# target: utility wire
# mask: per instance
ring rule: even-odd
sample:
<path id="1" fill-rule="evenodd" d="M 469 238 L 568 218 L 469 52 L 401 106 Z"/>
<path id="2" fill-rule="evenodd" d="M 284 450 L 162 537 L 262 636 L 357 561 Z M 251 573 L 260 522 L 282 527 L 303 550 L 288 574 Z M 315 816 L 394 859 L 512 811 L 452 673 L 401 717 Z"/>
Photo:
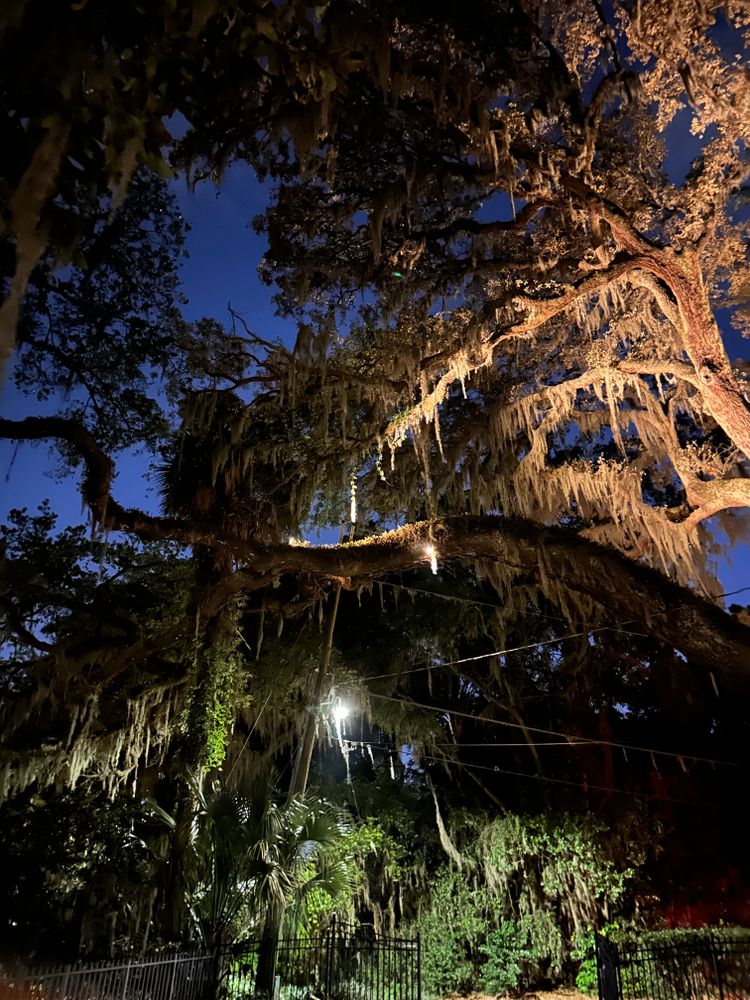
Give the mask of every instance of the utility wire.
<path id="1" fill-rule="evenodd" d="M 430 705 L 396 697 L 368 692 L 369 697 L 412 706 L 433 712 L 471 719 L 486 724 L 497 725 L 518 730 L 562 738 L 571 744 L 575 743 L 609 747 L 642 752 L 667 757 L 681 761 L 688 760 L 715 765 L 738 767 L 743 766 L 742 762 L 735 762 L 699 756 L 692 753 L 680 753 L 614 741 L 590 738 L 568 733 L 501 720 L 482 717 L 471 713 L 451 708 Z"/>
<path id="2" fill-rule="evenodd" d="M 631 619 L 611 626 L 600 626 L 546 640 L 541 640 L 531 643 L 493 651 L 466 658 L 414 667 L 377 675 L 370 675 L 366 680 L 375 680 L 411 674 L 444 667 L 460 665 L 510 653 L 552 645 L 562 641 L 605 631 L 614 631 L 634 636 L 648 638 L 648 634 L 632 631 L 623 626 L 637 623 L 638 619 Z M 495 608 L 500 606 L 465 598 L 456 598 L 433 591 L 416 589 L 404 585 L 388 584 L 383 580 L 384 584 L 429 595 L 448 600 L 455 600 Z M 750 584 L 739 589 L 713 596 L 710 600 L 716 600 L 750 590 Z M 678 605 L 663 612 L 657 613 L 652 617 L 663 617 L 690 605 Z"/>
<path id="3" fill-rule="evenodd" d="M 240 759 L 252 736 L 269 701 L 271 696 L 271 692 L 269 692 L 264 703 L 255 719 L 251 728 L 243 744 L 227 777 L 226 782 L 228 783 Z"/>
<path id="4" fill-rule="evenodd" d="M 428 760 L 446 765 L 452 765 L 470 770 L 477 770 L 519 777 L 526 779 L 571 786 L 588 790 L 608 792 L 672 804 L 688 805 L 692 807 L 701 806 L 708 808 L 722 808 L 726 803 L 710 803 L 659 795 L 651 793 L 622 789 L 615 786 L 606 786 L 536 774 L 531 774 L 489 765 L 473 764 L 418 752 L 417 756 L 421 760 Z M 366 746 L 387 751 L 391 754 L 395 753 L 394 749 L 386 745 L 372 742 L 343 739 L 354 747 Z"/>
<path id="5" fill-rule="evenodd" d="M 601 626 L 547 640 L 541 640 L 528 644 L 496 650 L 470 657 L 410 668 L 383 674 L 367 676 L 366 680 L 374 680 L 420 672 L 427 670 L 458 665 L 477 661 L 514 652 L 537 648 L 558 643 L 565 640 L 590 635 L 594 633 L 606 631 L 613 631 L 641 637 L 649 637 L 644 633 L 640 633 L 613 626 Z"/>
<path id="6" fill-rule="evenodd" d="M 643 792 L 639 792 L 623 789 L 613 786 L 597 785 L 541 775 L 535 775 L 492 766 L 447 761 L 444 759 L 425 755 L 424 758 L 442 763 L 453 763 L 457 766 L 464 767 L 468 769 L 496 773 L 551 783 L 581 788 L 588 790 L 619 794 L 644 799 L 691 806 L 701 805 L 707 808 L 719 808 L 723 803 L 696 802 L 689 799 L 683 799 Z"/>
<path id="7" fill-rule="evenodd" d="M 372 583 L 411 593 L 418 593 L 450 601 L 475 605 L 495 609 L 503 609 L 504 605 L 487 601 L 483 601 L 467 597 L 442 593 L 438 591 L 382 580 L 374 580 Z M 750 584 L 732 591 L 708 596 L 704 600 L 715 601 L 750 590 Z M 530 613 L 555 620 L 565 621 L 571 624 L 585 624 L 585 622 L 573 622 L 562 616 L 552 616 L 531 608 Z M 676 610 L 689 605 L 679 605 L 669 610 Z M 658 614 L 670 613 L 667 611 Z"/>

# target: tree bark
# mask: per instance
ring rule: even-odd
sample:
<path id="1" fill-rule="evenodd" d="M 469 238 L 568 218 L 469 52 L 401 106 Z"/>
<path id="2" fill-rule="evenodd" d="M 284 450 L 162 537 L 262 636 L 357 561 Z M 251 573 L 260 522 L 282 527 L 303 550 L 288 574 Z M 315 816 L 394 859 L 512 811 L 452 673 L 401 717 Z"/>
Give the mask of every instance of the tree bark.
<path id="1" fill-rule="evenodd" d="M 280 937 L 282 920 L 283 915 L 280 906 L 269 905 L 264 924 L 260 945 L 255 987 L 257 996 L 266 1000 L 273 997 L 276 968 L 277 954 Z"/>
<path id="2" fill-rule="evenodd" d="M 56 116 L 47 128 L 36 149 L 30 162 L 9 202 L 10 231 L 15 239 L 15 266 L 7 295 L 0 305 L 0 379 L 4 376 L 6 366 L 12 355 L 16 340 L 16 328 L 21 305 L 29 279 L 47 244 L 47 234 L 41 218 L 46 203 L 55 192 L 60 165 L 67 145 L 69 125 Z"/>

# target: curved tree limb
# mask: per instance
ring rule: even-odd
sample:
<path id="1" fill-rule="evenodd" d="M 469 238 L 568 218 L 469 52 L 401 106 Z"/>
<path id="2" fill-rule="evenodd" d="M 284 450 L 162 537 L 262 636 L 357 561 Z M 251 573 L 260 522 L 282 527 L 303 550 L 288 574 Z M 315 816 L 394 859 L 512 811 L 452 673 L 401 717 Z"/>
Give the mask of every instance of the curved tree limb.
<path id="1" fill-rule="evenodd" d="M 681 344 L 695 370 L 706 411 L 710 413 L 735 446 L 750 459 L 750 407 L 734 374 L 709 302 L 698 251 L 693 246 L 677 251 L 670 247 L 661 247 L 637 231 L 619 208 L 599 195 L 578 179 L 568 176 L 563 181 L 571 191 L 583 199 L 592 214 L 607 223 L 618 246 L 624 251 L 640 261 L 639 269 L 654 276 L 674 301 L 674 312 L 671 318 L 681 339 Z"/>
<path id="2" fill-rule="evenodd" d="M 250 546 L 241 558 L 247 569 L 226 580 L 211 600 L 220 604 L 238 590 L 256 587 L 282 573 L 301 573 L 338 580 L 351 589 L 392 573 L 412 570 L 428 563 L 427 545 L 435 544 L 440 562 L 456 560 L 499 564 L 517 572 L 553 578 L 558 585 L 586 596 L 607 609 L 612 625 L 646 632 L 685 654 L 693 664 L 714 671 L 750 688 L 750 630 L 716 606 L 668 580 L 658 572 L 564 529 L 549 527 L 522 519 L 490 516 L 464 517 L 409 525 L 370 540 L 335 546 Z"/>
<path id="3" fill-rule="evenodd" d="M 198 543 L 230 554 L 241 569 L 220 584 L 209 603 L 215 610 L 235 592 L 261 588 L 283 573 L 305 574 L 340 582 L 351 589 L 391 573 L 412 570 L 429 562 L 428 546 L 434 545 L 440 561 L 456 560 L 499 565 L 582 594 L 606 609 L 614 626 L 632 626 L 681 651 L 694 663 L 750 686 L 750 629 L 713 605 L 647 567 L 562 528 L 551 527 L 520 518 L 489 516 L 459 516 L 407 525 L 371 539 L 338 545 L 322 546 L 260 543 L 186 521 L 151 517 L 139 511 L 125 510 L 108 495 L 114 466 L 87 431 L 73 421 L 56 418 L 30 418 L 20 421 L 0 420 L 0 437 L 25 438 L 62 437 L 77 446 L 88 468 L 81 491 L 97 523 L 107 530 L 124 530 L 144 540 L 172 540 L 188 545 Z"/>
<path id="4" fill-rule="evenodd" d="M 424 396 L 415 410 L 410 412 L 405 422 L 403 414 L 391 421 L 384 435 L 397 441 L 401 439 L 405 428 L 423 421 L 429 422 L 450 388 L 459 379 L 468 377 L 478 370 L 491 364 L 498 346 L 506 341 L 531 337 L 547 322 L 579 303 L 646 268 L 649 260 L 640 253 L 616 259 L 608 268 L 591 272 L 577 284 L 566 287 L 561 294 L 546 299 L 537 299 L 527 296 L 516 296 L 513 300 L 514 307 L 524 312 L 524 316 L 492 335 L 483 336 L 479 345 L 472 353 L 461 349 L 457 355 L 446 359 L 443 352 L 428 359 L 430 367 L 447 359 L 448 369 L 435 383 L 431 391 Z M 498 310 L 498 303 L 491 300 L 476 318 L 479 325 L 487 325 Z M 426 368 L 427 362 L 423 362 L 422 369 Z"/>
<path id="5" fill-rule="evenodd" d="M 48 652 L 54 649 L 54 645 L 44 641 L 36 636 L 32 631 L 25 626 L 20 611 L 14 602 L 9 597 L 0 597 L 0 615 L 5 617 L 7 627 L 12 632 L 25 644 L 41 652 Z"/>

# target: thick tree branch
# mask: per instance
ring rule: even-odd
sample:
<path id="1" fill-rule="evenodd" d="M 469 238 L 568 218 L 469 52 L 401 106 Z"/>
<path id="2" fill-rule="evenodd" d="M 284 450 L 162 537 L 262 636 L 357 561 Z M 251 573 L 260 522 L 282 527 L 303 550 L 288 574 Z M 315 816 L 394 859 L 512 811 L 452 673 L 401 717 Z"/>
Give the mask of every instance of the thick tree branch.
<path id="1" fill-rule="evenodd" d="M 24 624 L 19 609 L 10 598 L 2 597 L 0 601 L 0 614 L 5 617 L 7 626 L 23 643 L 41 652 L 48 652 L 54 649 L 53 645 L 40 639 L 29 629 Z"/>
<path id="2" fill-rule="evenodd" d="M 721 479 L 705 482 L 695 481 L 689 484 L 689 489 L 688 493 L 691 503 L 698 503 L 697 507 L 683 523 L 684 530 L 691 530 L 704 520 L 724 510 L 732 508 L 750 508 L 750 479 L 740 478 Z"/>
<path id="3" fill-rule="evenodd" d="M 119 506 L 107 493 L 112 477 L 112 462 L 97 445 L 90 433 L 72 421 L 55 418 L 28 418 L 22 421 L 0 420 L 0 437 L 22 438 L 61 437 L 77 446 L 88 467 L 82 491 L 96 521 L 107 530 L 125 530 L 144 540 L 173 540 L 188 545 L 198 543 L 230 554 L 244 569 L 222 583 L 222 593 L 211 600 L 214 607 L 239 590 L 257 589 L 284 573 L 303 574 L 340 581 L 350 589 L 391 573 L 411 570 L 429 563 L 428 546 L 435 545 L 440 561 L 457 560 L 498 565 L 535 577 L 538 581 L 553 580 L 557 586 L 584 595 L 606 609 L 614 626 L 632 623 L 635 631 L 645 631 L 687 655 L 690 661 L 750 686 L 750 628 L 739 623 L 718 608 L 639 563 L 566 530 L 511 517 L 457 517 L 405 526 L 372 539 L 336 546 L 268 545 L 184 521 L 155 518 Z"/>
<path id="4" fill-rule="evenodd" d="M 523 232 L 536 215 L 551 203 L 547 200 L 536 200 L 526 204 L 516 215 L 514 219 L 506 220 L 494 220 L 485 222 L 472 218 L 460 218 L 443 227 L 414 233 L 411 241 L 421 239 L 433 241 L 449 239 L 461 233 L 473 235 L 490 236 L 497 234 Z"/>
<path id="5" fill-rule="evenodd" d="M 17 323 L 22 300 L 30 277 L 46 246 L 47 232 L 41 221 L 45 204 L 55 189 L 58 174 L 68 140 L 69 126 L 56 116 L 42 137 L 18 185 L 9 202 L 10 232 L 15 238 L 15 267 L 8 292 L 0 306 L 0 376 L 11 356 L 15 345 Z"/>
<path id="6" fill-rule="evenodd" d="M 322 547 L 282 545 L 257 547 L 246 561 L 252 578 L 237 580 L 237 590 L 259 577 L 270 578 L 284 572 L 309 574 L 343 581 L 347 587 L 355 587 L 390 573 L 413 570 L 430 562 L 426 546 L 435 545 L 440 561 L 456 560 L 499 564 L 512 570 L 533 575 L 538 580 L 553 579 L 558 586 L 585 595 L 604 607 L 612 624 L 645 631 L 683 653 L 695 664 L 726 675 L 750 687 L 750 630 L 709 602 L 676 585 L 657 572 L 568 531 L 521 519 L 490 517 L 458 517 L 406 526 L 371 540 L 339 546 Z M 226 582 L 227 591 L 235 589 L 231 579 Z"/>
<path id="7" fill-rule="evenodd" d="M 565 288 L 560 295 L 543 299 L 536 299 L 529 296 L 518 296 L 513 299 L 513 306 L 527 315 L 491 334 L 485 334 L 474 349 L 463 348 L 446 359 L 446 352 L 441 352 L 424 360 L 421 367 L 424 372 L 448 359 L 448 369 L 435 383 L 432 389 L 408 415 L 395 418 L 386 428 L 385 436 L 397 441 L 401 440 L 406 429 L 414 429 L 418 423 L 431 421 L 436 409 L 445 398 L 450 388 L 457 380 L 469 377 L 477 371 L 491 364 L 498 346 L 507 341 L 531 337 L 544 325 L 573 306 L 608 288 L 642 269 L 648 261 L 642 256 L 629 256 L 613 262 L 608 268 L 591 273 L 577 284 Z M 488 328 L 501 308 L 499 302 L 491 301 L 472 321 L 472 325 Z"/>
<path id="8" fill-rule="evenodd" d="M 675 304 L 673 319 L 685 350 L 697 374 L 705 408 L 725 432 L 734 445 L 750 458 L 750 407 L 735 377 L 710 305 L 697 249 L 691 248 L 676 251 L 669 247 L 661 247 L 637 231 L 619 208 L 599 195 L 578 179 L 569 176 L 565 178 L 565 185 L 584 201 L 592 214 L 608 223 L 618 247 L 640 261 L 639 269 L 653 275 L 669 292 Z"/>

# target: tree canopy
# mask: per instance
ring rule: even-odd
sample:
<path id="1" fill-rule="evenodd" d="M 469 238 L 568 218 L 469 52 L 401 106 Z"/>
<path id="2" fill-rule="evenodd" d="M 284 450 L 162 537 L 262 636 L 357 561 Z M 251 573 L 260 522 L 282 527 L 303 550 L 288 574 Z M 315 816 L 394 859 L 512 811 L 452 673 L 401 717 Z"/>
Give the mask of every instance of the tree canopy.
<path id="1" fill-rule="evenodd" d="M 596 678 L 606 649 L 629 697 L 643 696 L 626 676 L 679 677 L 703 707 L 721 690 L 746 695 L 750 678 L 750 625 L 716 605 L 715 559 L 722 538 L 742 539 L 750 500 L 750 410 L 746 371 L 730 362 L 720 325 L 746 330 L 748 90 L 738 53 L 748 30 L 747 6 L 666 0 L 533 4 L 518 0 L 485 0 L 469 5 L 333 0 L 315 8 L 289 2 L 58 5 L 50 17 L 40 0 L 17 0 L 1 19 L 3 147 L 13 150 L 2 165 L 0 357 L 16 351 L 14 377 L 23 393 L 61 402 L 58 414 L 0 419 L 0 437 L 58 442 L 90 513 L 94 543 L 73 528 L 53 539 L 50 511 L 17 513 L 4 531 L 2 594 L 8 667 L 3 683 L 2 789 L 5 795 L 101 775 L 112 789 L 171 754 L 204 770 L 222 765 L 236 725 L 255 717 L 258 758 L 283 751 L 300 727 L 329 591 L 435 584 L 494 609 L 452 652 L 452 621 L 435 622 L 420 664 L 396 656 L 409 632 L 393 644 L 395 689 L 378 689 L 370 669 L 333 664 L 383 729 L 428 752 L 444 735 L 422 713 L 376 705 L 377 698 L 419 697 L 406 673 L 500 650 L 549 645 L 548 675 L 566 657 Z M 166 179 L 181 171 L 198 184 L 239 160 L 273 183 L 271 204 L 255 225 L 269 243 L 259 277 L 275 287 L 278 310 L 297 324 L 295 344 L 275 343 L 243 316 L 188 324 L 181 316 L 177 273 L 185 232 Z M 139 443 L 152 451 L 163 512 L 126 508 L 116 499 L 117 454 Z M 507 711 L 525 734 L 533 663 L 518 684 L 487 677 L 480 712 Z M 702 757 L 713 760 L 727 732 L 701 708 Z M 691 164 L 680 176 L 669 163 L 677 146 L 690 150 Z M 339 544 L 311 545 L 312 533 L 341 528 Z M 595 721 L 592 698 L 578 703 L 576 726 Z M 582 766 L 563 766 L 558 780 L 580 780 Z M 634 647 L 613 649 L 618 634 Z"/>

